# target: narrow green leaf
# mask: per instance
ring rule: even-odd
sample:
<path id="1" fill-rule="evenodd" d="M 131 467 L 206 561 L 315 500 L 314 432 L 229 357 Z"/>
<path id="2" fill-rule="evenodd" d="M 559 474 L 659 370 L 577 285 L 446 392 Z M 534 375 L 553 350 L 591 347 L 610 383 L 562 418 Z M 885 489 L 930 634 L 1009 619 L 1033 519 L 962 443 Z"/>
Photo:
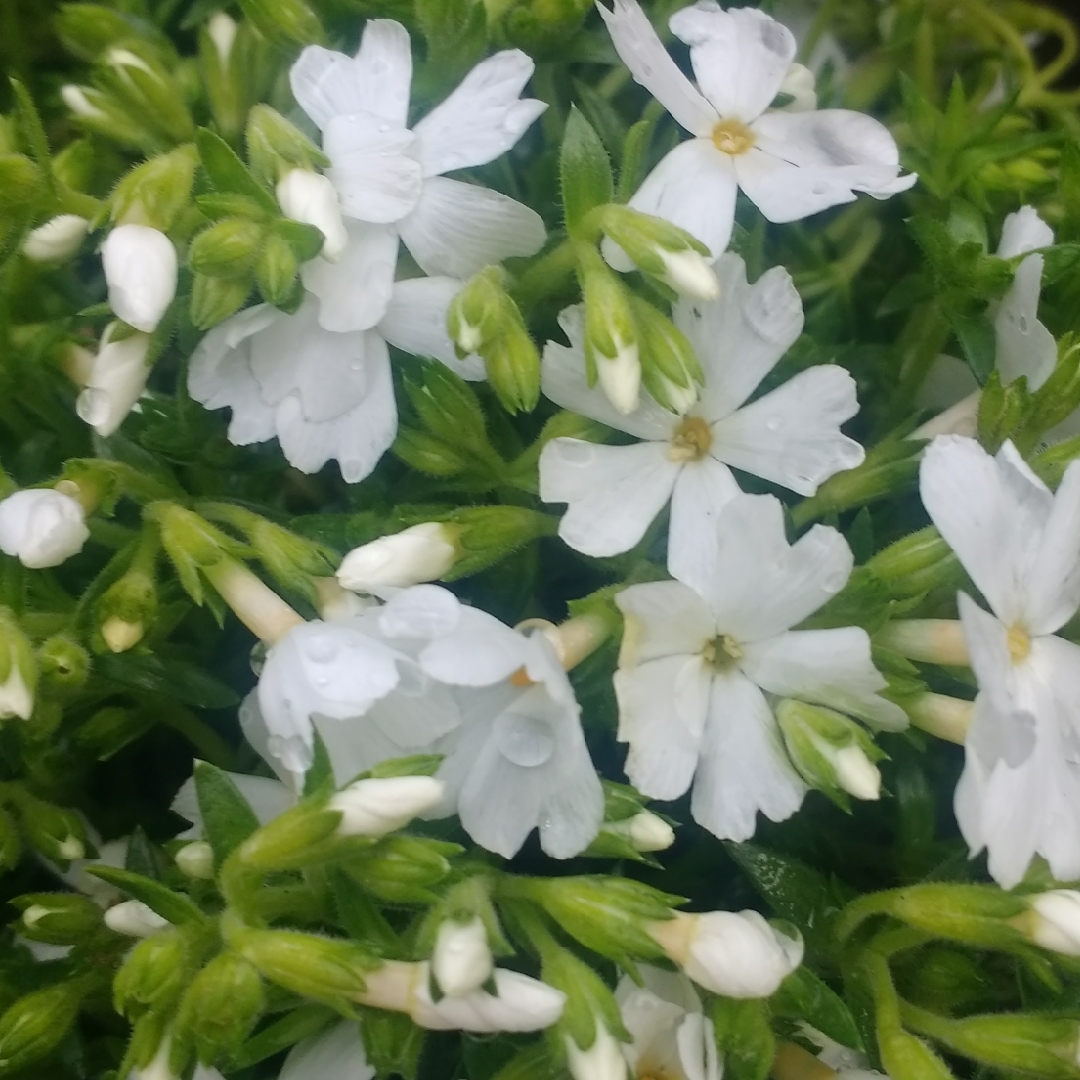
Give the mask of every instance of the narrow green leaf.
<path id="1" fill-rule="evenodd" d="M 203 819 L 203 831 L 214 852 L 215 864 L 219 866 L 235 848 L 259 828 L 258 818 L 234 782 L 227 773 L 206 762 L 197 761 L 193 770 L 199 808 Z"/>
<path id="2" fill-rule="evenodd" d="M 136 873 L 113 867 L 99 865 L 87 867 L 87 872 L 119 888 L 135 899 L 144 903 L 159 915 L 174 925 L 180 925 L 203 921 L 206 917 L 199 907 L 185 894 L 175 892 L 160 882 Z"/>
<path id="3" fill-rule="evenodd" d="M 203 167 L 217 192 L 246 196 L 274 216 L 279 216 L 278 208 L 273 197 L 254 177 L 236 154 L 222 138 L 207 129 L 199 128 L 195 140 Z"/>
<path id="4" fill-rule="evenodd" d="M 580 230 L 584 216 L 594 207 L 611 202 L 614 196 L 613 178 L 609 158 L 597 133 L 575 106 L 571 108 L 564 135 L 560 155 L 560 173 L 564 213 L 567 229 L 572 236 Z"/>

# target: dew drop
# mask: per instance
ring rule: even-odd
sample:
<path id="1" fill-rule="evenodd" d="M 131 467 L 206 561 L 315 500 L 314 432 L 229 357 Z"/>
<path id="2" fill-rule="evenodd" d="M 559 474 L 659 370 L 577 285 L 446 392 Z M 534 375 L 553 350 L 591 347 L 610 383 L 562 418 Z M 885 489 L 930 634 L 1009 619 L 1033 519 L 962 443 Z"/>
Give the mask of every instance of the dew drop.
<path id="1" fill-rule="evenodd" d="M 767 419 L 765 426 L 771 432 L 777 432 L 783 429 L 785 422 L 780 416 L 772 416 Z"/>
<path id="2" fill-rule="evenodd" d="M 386 122 L 378 124 L 378 132 L 386 134 L 390 129 L 390 125 Z"/>
<path id="3" fill-rule="evenodd" d="M 827 190 L 827 186 L 822 183 L 815 183 L 812 188 L 812 193 L 819 196 L 825 194 Z"/>
<path id="4" fill-rule="evenodd" d="M 309 639 L 304 646 L 304 651 L 308 659 L 316 663 L 328 663 L 334 659 L 338 653 L 340 647 L 334 637 L 328 634 L 320 634 Z"/>
<path id="5" fill-rule="evenodd" d="M 101 388 L 88 387 L 79 394 L 76 404 L 76 412 L 81 419 L 88 424 L 95 425 L 104 422 L 108 416 L 110 407 L 110 400 L 108 392 Z"/>
<path id="6" fill-rule="evenodd" d="M 1024 314 L 1019 317 L 1019 329 L 1021 333 L 1026 334 L 1028 333 L 1029 326 L 1027 318 Z"/>
<path id="7" fill-rule="evenodd" d="M 501 754 L 513 764 L 529 768 L 542 765 L 550 759 L 554 749 L 554 739 L 547 723 L 539 719 L 507 711 L 496 720 L 493 730 L 493 738 Z"/>

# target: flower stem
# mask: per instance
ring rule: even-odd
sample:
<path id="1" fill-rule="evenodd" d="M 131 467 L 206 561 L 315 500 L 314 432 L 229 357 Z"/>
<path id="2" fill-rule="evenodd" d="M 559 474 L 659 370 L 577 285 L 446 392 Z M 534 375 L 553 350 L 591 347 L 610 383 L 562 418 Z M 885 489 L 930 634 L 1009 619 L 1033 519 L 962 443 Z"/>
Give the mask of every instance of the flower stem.
<path id="1" fill-rule="evenodd" d="M 974 702 L 926 691 L 905 708 L 914 726 L 943 740 L 963 745 L 973 717 Z"/>
<path id="2" fill-rule="evenodd" d="M 306 621 L 249 569 L 237 560 L 224 554 L 215 563 L 202 567 L 203 573 L 240 620 L 257 636 L 269 644 L 277 643 L 292 628 Z"/>
<path id="3" fill-rule="evenodd" d="M 877 643 L 911 660 L 950 666 L 970 666 L 970 656 L 960 621 L 955 620 L 923 619 L 919 620 L 900 620 L 887 625 L 877 636 Z"/>

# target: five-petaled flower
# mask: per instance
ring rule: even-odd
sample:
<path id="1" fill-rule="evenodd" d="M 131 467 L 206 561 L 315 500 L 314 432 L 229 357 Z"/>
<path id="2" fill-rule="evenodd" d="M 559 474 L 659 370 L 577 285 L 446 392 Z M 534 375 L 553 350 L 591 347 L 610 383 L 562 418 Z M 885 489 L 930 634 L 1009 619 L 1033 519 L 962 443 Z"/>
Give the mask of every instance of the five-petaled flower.
<path id="1" fill-rule="evenodd" d="M 666 154 L 629 202 L 631 207 L 669 220 L 702 241 L 716 258 L 726 249 L 732 229 L 737 191 L 741 188 L 771 222 L 790 222 L 855 199 L 858 191 L 883 199 L 913 186 L 916 175 L 900 176 L 897 145 L 884 125 L 860 113 L 839 109 L 792 111 L 768 108 L 780 91 L 796 54 L 796 42 L 788 28 L 752 7 L 724 11 L 712 0 L 702 0 L 673 14 L 669 24 L 675 36 L 689 46 L 697 87 L 680 71 L 635 0 L 614 0 L 614 10 L 599 7 L 616 49 L 636 81 L 645 87 L 693 137 Z M 632 268 L 619 248 L 609 244 L 606 251 L 616 269 Z"/>

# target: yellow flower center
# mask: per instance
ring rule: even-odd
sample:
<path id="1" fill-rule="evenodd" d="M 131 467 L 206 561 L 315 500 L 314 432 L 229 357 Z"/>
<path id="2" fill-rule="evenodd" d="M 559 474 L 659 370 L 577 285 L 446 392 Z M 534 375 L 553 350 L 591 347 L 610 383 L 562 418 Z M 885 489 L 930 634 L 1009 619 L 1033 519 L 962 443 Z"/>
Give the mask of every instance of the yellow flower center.
<path id="1" fill-rule="evenodd" d="M 718 150 L 729 155 L 739 155 L 745 153 L 752 148 L 755 142 L 755 135 L 748 126 L 735 119 L 723 119 L 715 126 L 711 134 L 711 139 Z"/>
<path id="2" fill-rule="evenodd" d="M 700 461 L 706 455 L 713 441 L 712 429 L 703 418 L 696 416 L 684 417 L 675 430 L 667 453 L 670 460 L 680 462 Z"/>
<path id="3" fill-rule="evenodd" d="M 720 671 L 733 667 L 745 655 L 742 646 L 735 638 L 724 633 L 705 645 L 702 654 L 707 664 Z"/>
<path id="4" fill-rule="evenodd" d="M 1025 660 L 1031 652 L 1031 640 L 1025 629 L 1017 623 L 1008 629 L 1007 642 L 1009 653 L 1014 663 L 1019 663 Z"/>

